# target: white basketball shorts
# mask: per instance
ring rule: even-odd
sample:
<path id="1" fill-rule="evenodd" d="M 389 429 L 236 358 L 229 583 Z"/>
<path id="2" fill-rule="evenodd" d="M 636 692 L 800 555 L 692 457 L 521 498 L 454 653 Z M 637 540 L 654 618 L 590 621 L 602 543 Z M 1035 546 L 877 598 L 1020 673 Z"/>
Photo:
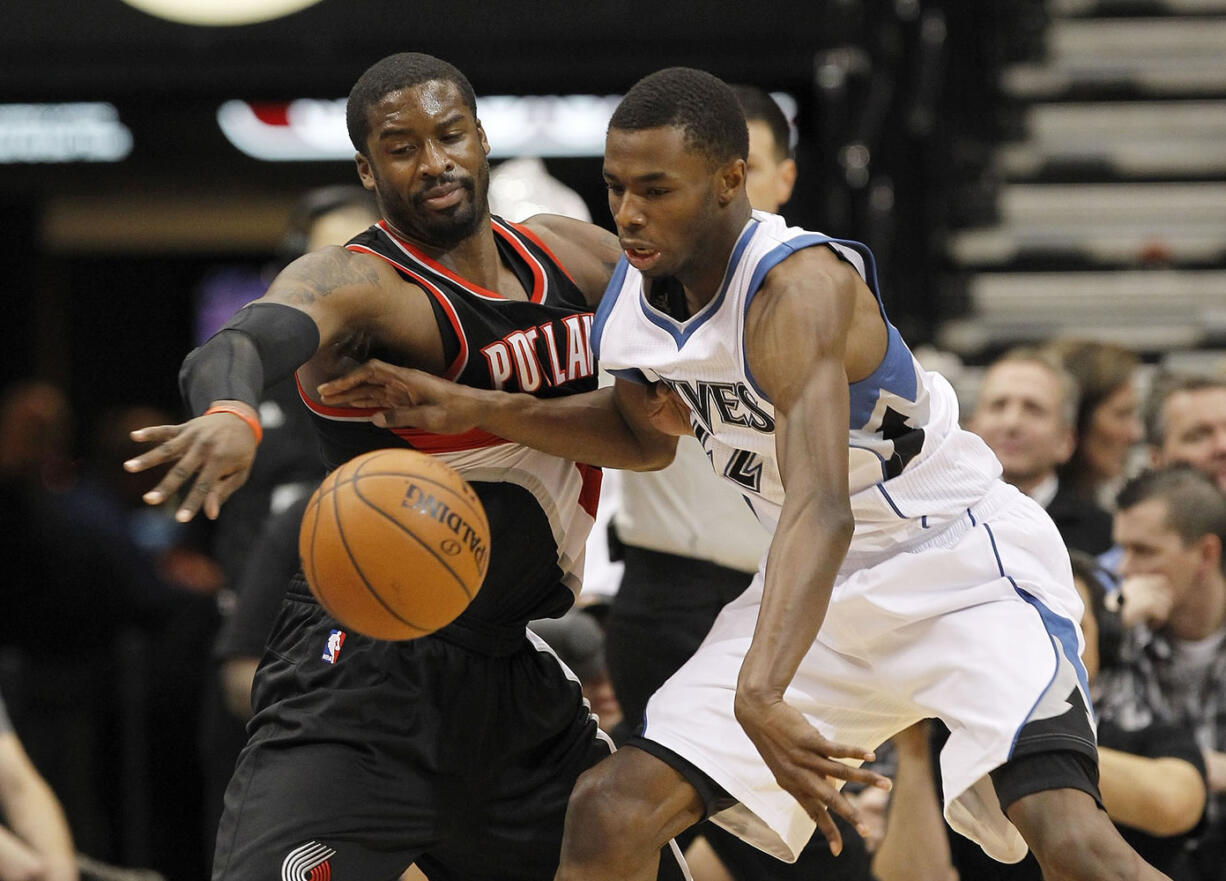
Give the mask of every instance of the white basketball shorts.
<path id="1" fill-rule="evenodd" d="M 1089 707 L 1087 679 L 1080 660 L 1082 603 L 1073 585 L 1067 551 L 1049 516 L 1035 502 L 1003 482 L 955 524 L 930 539 L 922 535 L 876 565 L 840 573 L 822 629 L 787 691 L 785 699 L 831 741 L 872 749 L 920 718 L 939 717 L 952 733 L 941 755 L 946 817 L 956 830 L 978 842 L 989 855 L 1005 863 L 1025 857 L 1027 846 L 1000 809 L 988 773 L 1011 757 L 1019 731 L 1028 720 L 1048 718 L 1070 707 L 1065 698 L 1077 687 Z M 700 649 L 649 701 L 643 735 L 693 763 L 740 802 L 711 818 L 718 824 L 778 858 L 792 862 L 814 832 L 815 824 L 796 800 L 782 790 L 733 715 L 733 701 L 738 673 L 757 620 L 762 588 L 761 570 L 748 590 L 723 610 Z M 1093 733 L 1091 719 L 1080 729 Z"/>

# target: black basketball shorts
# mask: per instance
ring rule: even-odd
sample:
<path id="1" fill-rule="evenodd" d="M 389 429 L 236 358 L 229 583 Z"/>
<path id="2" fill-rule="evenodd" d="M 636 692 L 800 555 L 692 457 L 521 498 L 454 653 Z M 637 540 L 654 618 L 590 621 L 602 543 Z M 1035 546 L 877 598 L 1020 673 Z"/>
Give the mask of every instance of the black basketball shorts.
<path id="1" fill-rule="evenodd" d="M 250 735 L 226 794 L 213 871 L 214 881 L 389 881 L 415 862 L 432 880 L 551 881 L 557 865 L 568 797 L 579 774 L 611 751 L 581 699 L 580 689 L 553 655 L 525 636 L 505 639 L 487 654 L 437 635 L 399 643 L 376 641 L 346 630 L 320 608 L 299 582 L 289 591 L 256 679 Z"/>

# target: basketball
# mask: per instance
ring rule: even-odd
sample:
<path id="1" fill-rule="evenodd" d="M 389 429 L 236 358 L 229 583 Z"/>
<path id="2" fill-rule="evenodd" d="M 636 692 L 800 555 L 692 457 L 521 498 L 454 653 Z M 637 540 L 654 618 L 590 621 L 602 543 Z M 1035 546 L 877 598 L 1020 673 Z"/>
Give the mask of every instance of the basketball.
<path id="1" fill-rule="evenodd" d="M 380 449 L 356 457 L 330 473 L 308 502 L 299 533 L 299 555 L 310 588 L 325 610 L 348 628 L 378 639 L 405 640 L 429 634 L 453 621 L 467 606 L 481 586 L 488 566 L 489 526 L 483 506 L 473 489 L 455 470 L 437 458 L 408 449 Z"/>

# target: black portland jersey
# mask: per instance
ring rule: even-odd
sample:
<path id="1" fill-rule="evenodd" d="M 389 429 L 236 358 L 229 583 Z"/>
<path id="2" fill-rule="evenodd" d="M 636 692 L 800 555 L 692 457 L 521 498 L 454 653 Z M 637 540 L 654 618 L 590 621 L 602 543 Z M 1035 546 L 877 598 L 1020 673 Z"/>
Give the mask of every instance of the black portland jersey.
<path id="1" fill-rule="evenodd" d="M 561 614 L 581 588 L 584 545 L 594 517 L 600 482 L 599 470 L 537 451 L 476 429 L 461 435 L 437 435 L 416 429 L 383 429 L 369 423 L 374 410 L 327 407 L 303 395 L 320 435 L 322 453 L 329 469 L 368 450 L 405 445 L 441 457 L 471 482 L 484 504 L 491 528 L 490 564 L 482 589 L 457 623 L 479 628 L 484 623 L 517 625 L 533 618 Z M 467 282 L 391 232 L 382 220 L 350 241 L 346 248 L 376 256 L 393 265 L 405 280 L 428 293 L 442 334 L 448 366 L 443 377 L 472 387 L 558 396 L 596 389 L 595 363 L 590 343 L 591 314 L 582 293 L 547 247 L 526 228 L 494 218 L 491 223 L 501 258 L 530 293 L 529 300 L 514 300 Z"/>

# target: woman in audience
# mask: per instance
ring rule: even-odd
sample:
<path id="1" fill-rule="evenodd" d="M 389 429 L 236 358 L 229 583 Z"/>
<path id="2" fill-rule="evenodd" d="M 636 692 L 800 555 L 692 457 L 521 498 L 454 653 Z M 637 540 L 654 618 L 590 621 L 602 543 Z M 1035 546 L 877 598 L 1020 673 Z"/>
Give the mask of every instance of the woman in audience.
<path id="1" fill-rule="evenodd" d="M 1049 343 L 1048 350 L 1055 355 L 1077 382 L 1081 392 L 1076 428 L 1078 441 L 1072 456 L 1059 472 L 1060 484 L 1076 487 L 1084 496 L 1096 500 L 1105 510 L 1114 510 L 1114 497 L 1125 477 L 1130 454 L 1143 437 L 1143 429 L 1138 413 L 1138 400 L 1134 382 L 1139 359 L 1135 353 L 1117 344 L 1082 340 L 1066 340 Z"/>

